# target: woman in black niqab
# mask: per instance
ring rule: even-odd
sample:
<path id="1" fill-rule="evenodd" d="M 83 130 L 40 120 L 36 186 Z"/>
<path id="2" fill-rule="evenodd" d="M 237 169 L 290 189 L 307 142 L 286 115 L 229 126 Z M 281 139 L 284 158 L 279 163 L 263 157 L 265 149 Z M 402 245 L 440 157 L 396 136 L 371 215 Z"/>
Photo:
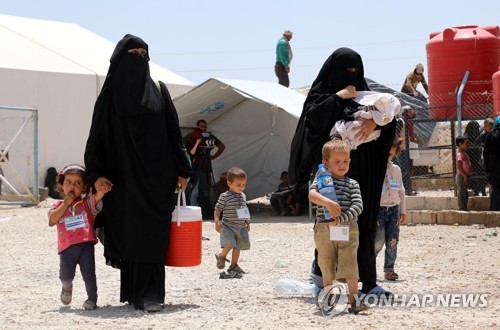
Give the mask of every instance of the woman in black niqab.
<path id="1" fill-rule="evenodd" d="M 90 131 L 85 151 L 86 181 L 91 185 L 101 176 L 113 182 L 113 188 L 103 200 L 105 206 L 96 219 L 96 225 L 104 231 L 104 252 L 107 264 L 120 269 L 121 275 L 120 301 L 132 303 L 137 308 L 155 312 L 164 303 L 165 289 L 165 274 L 164 261 L 168 246 L 171 215 L 175 205 L 175 188 L 179 182 L 185 187 L 187 178 L 193 173 L 185 155 L 177 115 L 166 86 L 161 83 L 161 93 L 149 74 L 148 45 L 141 39 L 132 35 L 126 35 L 117 45 L 112 55 L 107 76 L 100 94 L 96 102 Z"/>
<path id="2" fill-rule="evenodd" d="M 313 84 L 306 99 L 300 119 L 292 142 L 289 169 L 289 184 L 291 188 L 300 187 L 308 182 L 317 165 L 323 160 L 321 152 L 323 145 L 330 139 L 329 132 L 338 120 L 352 121 L 358 104 L 353 101 L 352 88 L 358 91 L 370 90 L 364 78 L 364 69 L 361 57 L 358 53 L 348 48 L 338 48 L 325 62 Z M 395 133 L 395 121 L 383 127 L 377 127 L 374 122 L 366 120 L 362 126 L 358 134 L 366 136 L 375 129 L 381 129 L 381 135 L 377 140 L 362 144 L 355 150 L 351 151 L 351 158 L 350 169 L 347 176 L 356 180 L 360 185 L 363 203 L 363 211 L 358 219 L 359 233 L 358 264 L 360 279 L 363 284 L 361 291 L 366 293 L 376 287 L 376 272 L 374 242 L 383 181 L 385 176 L 388 156 Z M 321 272 L 315 261 L 312 273 L 321 276 Z"/>

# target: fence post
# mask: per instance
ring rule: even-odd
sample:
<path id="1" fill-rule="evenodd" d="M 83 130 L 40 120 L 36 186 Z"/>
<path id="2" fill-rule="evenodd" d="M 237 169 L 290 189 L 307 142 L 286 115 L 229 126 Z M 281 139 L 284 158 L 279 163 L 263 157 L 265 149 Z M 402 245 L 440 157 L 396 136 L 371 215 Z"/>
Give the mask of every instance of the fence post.
<path id="1" fill-rule="evenodd" d="M 469 75 L 469 71 L 466 71 L 459 89 L 457 96 L 457 113 L 458 131 L 458 135 L 462 135 L 462 94 L 464 90 Z"/>

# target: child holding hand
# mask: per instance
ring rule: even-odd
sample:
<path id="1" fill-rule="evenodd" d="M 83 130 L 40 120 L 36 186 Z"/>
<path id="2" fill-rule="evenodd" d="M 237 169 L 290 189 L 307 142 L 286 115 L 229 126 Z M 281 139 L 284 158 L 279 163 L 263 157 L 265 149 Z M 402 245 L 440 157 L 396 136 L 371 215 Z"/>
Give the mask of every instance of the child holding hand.
<path id="1" fill-rule="evenodd" d="M 73 281 L 78 263 L 84 281 L 88 298 L 83 304 L 83 308 L 87 310 L 94 310 L 97 306 L 97 290 L 95 266 L 94 246 L 97 242 L 94 226 L 95 217 L 102 209 L 102 197 L 112 189 L 112 183 L 102 177 L 95 181 L 96 194 L 88 193 L 89 187 L 84 184 L 85 167 L 78 165 L 67 165 L 57 177 L 57 190 L 64 199 L 54 203 L 48 213 L 49 221 L 49 226 L 57 226 L 58 246 L 58 253 L 60 257 L 60 266 L 59 277 L 62 283 L 61 302 L 65 305 L 70 305 L 72 298 Z"/>

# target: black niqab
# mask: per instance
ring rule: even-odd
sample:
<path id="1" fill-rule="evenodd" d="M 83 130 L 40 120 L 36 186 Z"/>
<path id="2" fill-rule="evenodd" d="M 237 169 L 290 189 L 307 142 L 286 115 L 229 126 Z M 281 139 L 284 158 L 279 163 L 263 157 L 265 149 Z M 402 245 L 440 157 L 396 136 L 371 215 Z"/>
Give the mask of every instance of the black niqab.
<path id="1" fill-rule="evenodd" d="M 119 266 L 122 261 L 131 262 L 163 264 L 167 249 L 171 216 L 175 202 L 174 192 L 179 176 L 189 177 L 192 172 L 184 150 L 176 112 L 167 89 L 163 83 L 161 94 L 149 73 L 148 56 L 127 51 L 136 48 L 148 49 L 147 44 L 140 38 L 127 34 L 117 45 L 110 61 L 110 68 L 101 92 L 96 102 L 90 131 L 85 152 L 85 163 L 87 171 L 86 181 L 92 184 L 98 177 L 107 177 L 113 184 L 113 189 L 103 198 L 104 206 L 102 212 L 96 217 L 96 225 L 105 227 L 105 255 L 108 261 Z"/>

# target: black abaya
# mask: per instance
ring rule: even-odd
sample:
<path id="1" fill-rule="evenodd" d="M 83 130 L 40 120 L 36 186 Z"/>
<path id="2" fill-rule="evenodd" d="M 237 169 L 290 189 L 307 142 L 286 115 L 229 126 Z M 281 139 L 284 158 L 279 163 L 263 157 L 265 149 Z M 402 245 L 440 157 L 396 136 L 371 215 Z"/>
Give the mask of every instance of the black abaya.
<path id="1" fill-rule="evenodd" d="M 162 94 L 150 76 L 147 54 L 128 53 L 128 49 L 141 48 L 148 49 L 147 44 L 138 37 L 126 35 L 117 45 L 112 57 L 107 77 L 96 103 L 85 153 L 85 163 L 87 171 L 87 182 L 92 183 L 99 177 L 105 177 L 113 183 L 113 189 L 103 198 L 104 206 L 102 212 L 96 217 L 96 225 L 105 228 L 105 256 L 108 263 L 121 269 L 121 300 L 133 303 L 136 308 L 142 308 L 144 300 L 163 304 L 165 275 L 163 265 L 168 245 L 171 214 L 175 204 L 174 192 L 179 176 L 190 177 L 192 172 L 184 150 L 176 112 L 165 85 L 161 84 Z"/>
<path id="2" fill-rule="evenodd" d="M 349 99 L 345 100 L 335 94 L 350 85 L 355 86 L 357 91 L 369 90 L 364 77 L 364 69 L 360 55 L 348 48 L 339 48 L 326 61 L 313 84 L 304 104 L 304 106 L 291 147 L 290 165 L 288 169 L 290 187 L 298 187 L 308 182 L 313 171 L 313 167 L 321 162 L 322 158 L 321 151 L 323 145 L 330 139 L 329 132 L 338 120 L 353 120 L 352 114 L 353 101 Z M 385 126 L 376 128 L 381 130 L 381 135 L 377 140 L 362 144 L 355 150 L 351 151 L 351 160 L 350 169 L 347 176 L 359 182 L 363 203 L 363 211 L 358 220 L 360 239 L 358 251 L 358 265 L 360 273 L 360 279 L 363 283 L 365 288 L 374 286 L 376 282 L 376 274 L 374 252 L 374 234 L 380 205 L 381 191 L 386 169 L 387 160 L 394 137 L 396 124 L 395 120 Z M 357 68 L 356 72 L 349 72 L 346 68 Z"/>

